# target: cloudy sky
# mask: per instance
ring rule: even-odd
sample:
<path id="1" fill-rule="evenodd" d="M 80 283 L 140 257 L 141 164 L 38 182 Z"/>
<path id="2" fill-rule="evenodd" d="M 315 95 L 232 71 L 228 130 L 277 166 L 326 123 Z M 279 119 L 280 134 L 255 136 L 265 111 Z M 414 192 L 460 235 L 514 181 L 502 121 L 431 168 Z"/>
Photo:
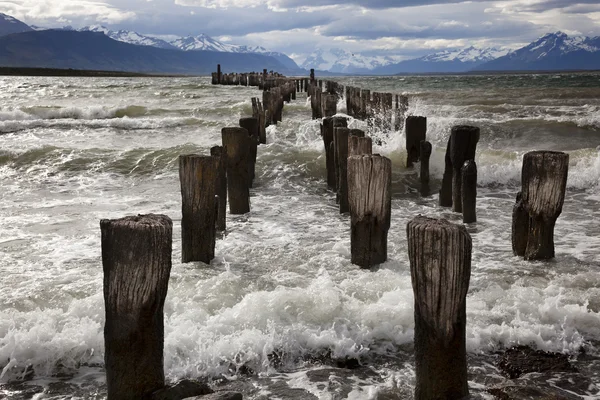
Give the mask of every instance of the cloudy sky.
<path id="1" fill-rule="evenodd" d="M 567 0 L 513 0 L 456 2 L 447 0 L 0 0 L 0 10 L 29 24 L 47 27 L 70 25 L 76 28 L 92 24 L 101 24 L 113 29 L 127 29 L 146 34 L 187 36 L 203 33 L 236 44 L 261 45 L 272 50 L 285 52 L 300 61 L 316 48 L 342 48 L 349 51 L 370 54 L 392 54 L 410 58 L 440 50 L 474 45 L 479 46 L 519 47 L 546 33 L 561 30 L 569 34 L 600 35 L 600 2 L 596 0 L 571 1 Z"/>

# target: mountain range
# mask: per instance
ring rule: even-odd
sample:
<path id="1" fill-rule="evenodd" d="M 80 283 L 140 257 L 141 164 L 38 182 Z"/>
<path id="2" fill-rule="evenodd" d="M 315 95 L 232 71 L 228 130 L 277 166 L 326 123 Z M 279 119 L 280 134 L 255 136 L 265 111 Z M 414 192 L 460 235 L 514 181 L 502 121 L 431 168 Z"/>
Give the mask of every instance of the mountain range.
<path id="1" fill-rule="evenodd" d="M 317 49 L 304 60 L 300 67 L 289 57 L 283 53 L 270 51 L 260 46 L 252 47 L 221 42 L 204 34 L 177 38 L 169 40 L 126 30 L 114 30 L 98 25 L 76 29 L 69 27 L 53 30 L 29 26 L 8 15 L 0 13 L 0 66 L 88 69 L 108 69 L 118 71 L 192 74 L 205 74 L 215 70 L 215 64 L 220 63 L 225 72 L 271 69 L 287 74 L 304 75 L 309 68 L 315 68 L 318 74 L 354 74 L 387 75 L 410 73 L 459 73 L 473 71 L 550 70 L 600 69 L 600 37 L 569 36 L 562 32 L 547 34 L 528 45 L 514 51 L 504 48 L 492 48 L 480 49 L 472 46 L 462 49 L 448 50 L 406 60 L 396 55 L 369 55 L 349 52 L 339 48 Z"/>

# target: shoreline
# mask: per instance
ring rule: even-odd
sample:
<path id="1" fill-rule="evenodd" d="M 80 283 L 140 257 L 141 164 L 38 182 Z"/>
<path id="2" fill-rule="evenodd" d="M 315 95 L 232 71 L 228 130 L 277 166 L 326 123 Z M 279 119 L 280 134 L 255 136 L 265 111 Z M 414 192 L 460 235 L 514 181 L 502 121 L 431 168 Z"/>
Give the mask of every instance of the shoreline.
<path id="1" fill-rule="evenodd" d="M 0 67 L 0 76 L 37 76 L 60 77 L 185 77 L 204 76 L 202 75 L 155 74 L 151 73 L 141 73 L 122 71 L 85 70 L 71 69 L 46 68 L 20 67 Z"/>

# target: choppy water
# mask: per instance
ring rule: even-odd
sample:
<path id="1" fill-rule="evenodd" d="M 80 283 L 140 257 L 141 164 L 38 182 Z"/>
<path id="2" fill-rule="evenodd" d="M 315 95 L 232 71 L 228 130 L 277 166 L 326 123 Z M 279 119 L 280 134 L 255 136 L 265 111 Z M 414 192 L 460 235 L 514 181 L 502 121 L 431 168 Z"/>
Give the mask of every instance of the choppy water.
<path id="1" fill-rule="evenodd" d="M 244 216 L 228 216 L 227 236 L 217 242 L 216 259 L 209 265 L 180 263 L 180 198 L 177 165 L 178 154 L 196 152 L 207 154 L 211 146 L 220 144 L 220 130 L 251 114 L 250 98 L 259 94 L 255 88 L 210 86 L 208 78 L 0 78 L 0 398 L 104 399 L 103 354 L 103 307 L 99 220 L 140 213 L 165 213 L 174 220 L 174 262 L 165 310 L 165 367 L 168 379 L 225 377 L 226 386 L 243 391 L 249 399 L 293 398 L 350 399 L 410 398 L 414 381 L 413 354 L 413 301 L 405 234 L 406 222 L 419 213 L 460 222 L 459 216 L 437 206 L 437 196 L 420 197 L 415 170 L 405 168 L 404 136 L 400 131 L 374 150 L 393 159 L 393 198 L 388 261 L 375 272 L 362 271 L 350 263 L 349 217 L 339 215 L 333 194 L 325 190 L 325 163 L 318 121 L 310 121 L 310 108 L 303 98 L 285 107 L 283 123 L 268 129 L 268 144 L 259 147 L 256 185 L 252 192 L 252 212 Z M 410 113 L 428 116 L 428 137 L 434 146 L 432 162 L 433 191 L 437 193 L 450 126 L 460 123 L 475 124 L 483 130 L 476 159 L 479 171 L 478 223 L 468 228 L 473 238 L 473 268 L 467 304 L 470 389 L 474 397 L 489 398 L 484 389 L 511 383 L 494 368 L 495 351 L 517 344 L 533 344 L 537 348 L 568 353 L 582 373 L 576 379 L 558 376 L 536 383 L 559 387 L 590 399 L 600 397 L 600 188 L 600 74 L 556 75 L 407 77 L 340 79 L 345 83 L 376 90 L 409 94 Z M 535 148 L 570 152 L 568 192 L 556 229 L 556 261 L 528 263 L 512 256 L 510 240 L 511 212 L 519 185 L 522 154 Z M 330 372 L 326 359 L 358 358 L 363 366 L 355 370 Z M 363 122 L 353 121 L 350 126 L 363 127 Z"/>

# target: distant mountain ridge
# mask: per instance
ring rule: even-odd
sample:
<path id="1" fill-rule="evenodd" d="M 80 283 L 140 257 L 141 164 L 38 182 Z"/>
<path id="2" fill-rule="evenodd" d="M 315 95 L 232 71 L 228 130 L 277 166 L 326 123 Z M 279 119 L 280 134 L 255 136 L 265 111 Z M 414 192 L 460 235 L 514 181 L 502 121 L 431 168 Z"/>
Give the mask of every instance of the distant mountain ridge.
<path id="1" fill-rule="evenodd" d="M 180 37 L 171 41 L 166 41 L 152 36 L 140 34 L 136 32 L 124 30 L 114 31 L 99 25 L 94 25 L 79 29 L 79 31 L 84 31 L 101 32 L 113 39 L 119 41 L 138 45 L 151 46 L 166 49 L 179 49 L 185 51 L 195 51 L 199 50 L 238 53 L 252 53 L 263 54 L 275 58 L 290 70 L 299 69 L 298 65 L 290 58 L 283 53 L 277 52 L 272 52 L 260 46 L 250 47 L 251 46 L 229 44 L 221 42 L 205 34 L 194 36 Z"/>
<path id="2" fill-rule="evenodd" d="M 558 32 L 546 34 L 535 41 L 524 47 L 509 53 L 504 56 L 478 66 L 475 70 L 483 71 L 524 70 L 587 70 L 600 69 L 600 36 L 591 38 L 584 36 L 569 36 L 562 32 Z"/>
<path id="3" fill-rule="evenodd" d="M 216 64 L 220 63 L 224 72 L 241 72 L 251 70 L 259 71 L 265 68 L 285 73 L 289 70 L 272 57 L 254 53 L 237 53 L 206 51 L 191 51 L 187 52 L 176 49 L 163 49 L 151 46 L 136 45 L 114 40 L 99 32 L 84 32 L 64 30 L 43 30 L 11 34 L 0 37 L 0 66 L 11 67 L 27 67 L 138 72 L 184 74 L 208 74 L 216 69 Z"/>
<path id="4" fill-rule="evenodd" d="M 0 36 L 16 33 L 31 31 L 34 30 L 26 24 L 20 21 L 13 17 L 3 13 L 0 13 Z"/>

